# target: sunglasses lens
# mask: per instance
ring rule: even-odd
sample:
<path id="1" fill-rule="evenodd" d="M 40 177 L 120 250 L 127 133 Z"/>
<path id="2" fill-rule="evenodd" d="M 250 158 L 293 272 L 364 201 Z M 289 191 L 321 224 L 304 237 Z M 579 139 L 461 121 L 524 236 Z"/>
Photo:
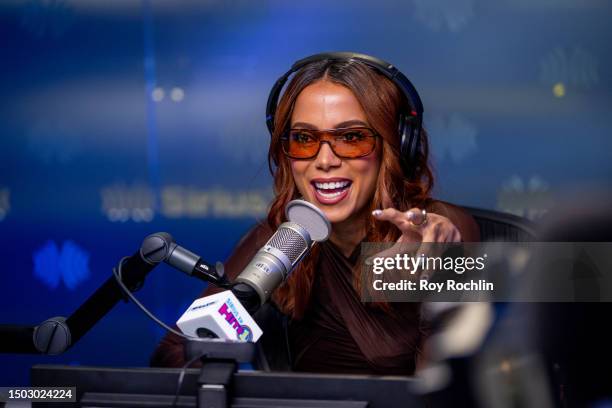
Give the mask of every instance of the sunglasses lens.
<path id="1" fill-rule="evenodd" d="M 291 130 L 287 138 L 283 142 L 283 151 L 289 156 L 293 158 L 311 158 L 315 156 L 319 149 L 320 141 L 316 136 L 307 131 L 301 130 Z"/>
<path id="2" fill-rule="evenodd" d="M 336 136 L 334 147 L 334 151 L 339 156 L 349 158 L 355 158 L 367 155 L 373 151 L 375 147 L 376 141 L 375 135 L 367 129 L 347 129 Z"/>

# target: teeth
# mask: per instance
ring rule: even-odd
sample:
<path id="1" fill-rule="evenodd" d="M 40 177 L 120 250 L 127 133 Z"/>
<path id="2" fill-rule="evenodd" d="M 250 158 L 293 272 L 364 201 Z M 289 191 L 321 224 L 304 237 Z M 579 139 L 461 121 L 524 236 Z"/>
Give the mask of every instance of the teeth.
<path id="1" fill-rule="evenodd" d="M 349 185 L 351 183 L 348 181 L 339 181 L 341 182 L 318 183 L 314 183 L 316 188 L 319 189 L 334 189 L 343 188 Z"/>
<path id="2" fill-rule="evenodd" d="M 319 194 L 325 197 L 326 198 L 333 198 L 338 196 L 343 193 L 342 192 L 342 191 L 335 192 L 331 193 L 324 193 L 320 191 L 319 190 Z"/>

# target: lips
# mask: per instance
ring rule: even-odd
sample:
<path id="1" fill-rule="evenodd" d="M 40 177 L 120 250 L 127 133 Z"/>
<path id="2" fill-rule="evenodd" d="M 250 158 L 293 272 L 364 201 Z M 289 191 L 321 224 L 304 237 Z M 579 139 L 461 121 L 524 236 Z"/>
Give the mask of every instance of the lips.
<path id="1" fill-rule="evenodd" d="M 348 196 L 352 183 L 351 179 L 339 178 L 330 178 L 326 179 L 312 179 L 311 184 L 314 190 L 316 199 L 322 204 L 331 205 L 338 203 Z"/>

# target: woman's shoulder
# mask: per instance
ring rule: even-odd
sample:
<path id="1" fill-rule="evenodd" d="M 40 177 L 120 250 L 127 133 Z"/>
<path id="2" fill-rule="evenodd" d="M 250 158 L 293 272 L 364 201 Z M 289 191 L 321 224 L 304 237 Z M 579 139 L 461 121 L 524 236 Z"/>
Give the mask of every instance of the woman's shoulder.
<path id="1" fill-rule="evenodd" d="M 449 219 L 457 228 L 461 234 L 463 242 L 480 242 L 480 230 L 478 225 L 475 220 L 469 212 L 460 206 L 439 200 L 431 200 L 426 207 L 426 211 L 441 215 Z"/>
<path id="2" fill-rule="evenodd" d="M 258 221 L 255 225 L 250 228 L 246 234 L 242 236 L 242 237 L 236 245 L 236 248 L 249 247 L 254 246 L 258 248 L 258 249 L 265 244 L 272 235 L 274 231 L 271 228 L 268 223 L 262 221 Z"/>

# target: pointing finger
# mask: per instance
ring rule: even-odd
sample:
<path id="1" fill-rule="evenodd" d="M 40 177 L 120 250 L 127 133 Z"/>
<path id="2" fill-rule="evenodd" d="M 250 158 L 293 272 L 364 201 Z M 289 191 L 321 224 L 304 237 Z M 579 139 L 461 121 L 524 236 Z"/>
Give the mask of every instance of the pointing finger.
<path id="1" fill-rule="evenodd" d="M 374 210 L 372 213 L 373 216 L 379 220 L 392 222 L 394 224 L 401 230 L 405 229 L 409 225 L 409 220 L 404 212 L 399 211 L 394 208 L 389 208 L 382 210 Z"/>

